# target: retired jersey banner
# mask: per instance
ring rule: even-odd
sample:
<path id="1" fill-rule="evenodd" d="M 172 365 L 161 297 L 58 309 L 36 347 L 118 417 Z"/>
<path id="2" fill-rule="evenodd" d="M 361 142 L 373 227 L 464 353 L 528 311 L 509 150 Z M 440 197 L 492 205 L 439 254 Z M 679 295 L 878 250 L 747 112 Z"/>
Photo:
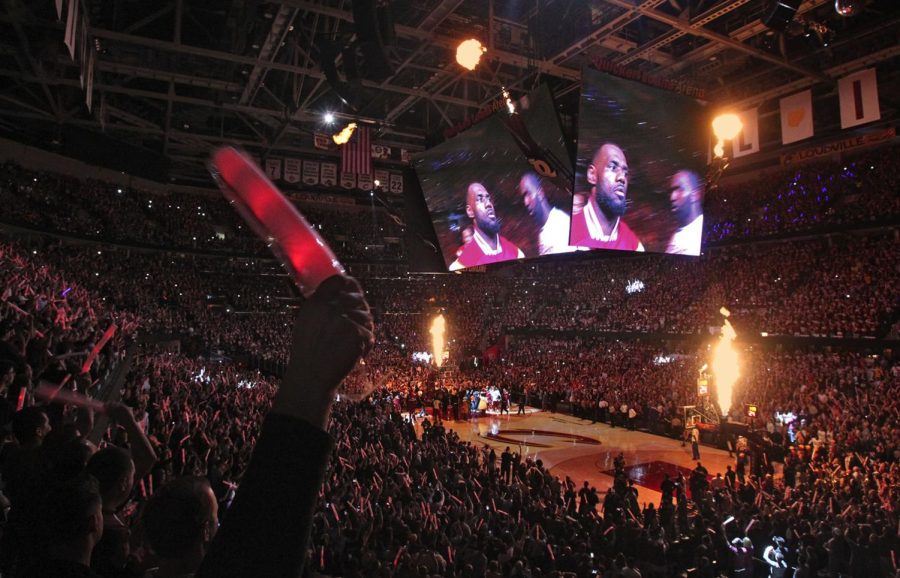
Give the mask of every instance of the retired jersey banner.
<path id="1" fill-rule="evenodd" d="M 388 190 L 389 182 L 389 171 L 382 169 L 375 169 L 374 173 L 377 184 L 375 188 L 385 191 Z"/>
<path id="2" fill-rule="evenodd" d="M 319 162 L 315 161 L 303 161 L 303 183 L 306 185 L 315 185 L 319 184 Z"/>
<path id="3" fill-rule="evenodd" d="M 356 174 L 352 173 L 341 172 L 340 177 L 340 187 L 347 189 L 352 189 L 356 187 Z"/>
<path id="4" fill-rule="evenodd" d="M 813 119 L 812 96 L 811 89 L 780 99 L 780 113 L 781 119 L 782 141 L 785 145 L 812 137 L 814 133 L 813 126 Z"/>
<path id="5" fill-rule="evenodd" d="M 301 160 L 294 158 L 286 158 L 284 161 L 284 180 L 289 183 L 298 183 L 301 179 Z"/>
<path id="6" fill-rule="evenodd" d="M 738 115 L 743 125 L 742 129 L 738 136 L 732 142 L 732 154 L 733 158 L 737 158 L 759 152 L 758 115 L 758 108 L 741 111 Z"/>
<path id="7" fill-rule="evenodd" d="M 410 160 L 410 156 L 409 151 L 405 149 L 401 149 L 400 152 L 400 158 L 401 162 L 409 164 Z"/>
<path id="8" fill-rule="evenodd" d="M 275 158 L 267 158 L 265 162 L 266 170 L 266 176 L 272 180 L 281 180 L 281 159 Z"/>
<path id="9" fill-rule="evenodd" d="M 390 182 L 389 191 L 392 193 L 403 193 L 404 189 L 403 181 L 403 177 L 401 174 L 391 173 L 390 176 Z"/>
<path id="10" fill-rule="evenodd" d="M 337 165 L 334 163 L 321 163 L 321 174 L 320 181 L 323 186 L 335 186 L 337 183 Z"/>
<path id="11" fill-rule="evenodd" d="M 838 81 L 841 119 L 841 128 L 848 128 L 875 121 L 880 120 L 880 109 L 878 96 L 876 72 L 875 68 L 869 68 L 842 78 Z"/>
<path id="12" fill-rule="evenodd" d="M 373 179 L 371 174 L 358 174 L 357 177 L 357 184 L 358 188 L 366 191 L 370 191 L 374 189 L 373 183 Z"/>

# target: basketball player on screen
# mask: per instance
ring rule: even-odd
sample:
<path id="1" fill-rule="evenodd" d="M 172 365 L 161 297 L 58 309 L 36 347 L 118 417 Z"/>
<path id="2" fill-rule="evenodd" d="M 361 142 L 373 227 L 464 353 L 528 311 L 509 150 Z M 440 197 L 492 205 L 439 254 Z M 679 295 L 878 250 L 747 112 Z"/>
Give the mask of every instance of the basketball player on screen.
<path id="1" fill-rule="evenodd" d="M 538 243 L 540 255 L 575 251 L 577 247 L 571 247 L 568 242 L 570 226 L 570 218 L 567 213 L 549 204 L 539 177 L 534 172 L 527 172 L 520 180 L 518 187 L 524 206 L 539 228 Z"/>
<path id="2" fill-rule="evenodd" d="M 469 218 L 473 220 L 473 231 L 472 240 L 464 245 L 456 260 L 450 265 L 449 270 L 454 271 L 464 268 L 524 258 L 524 253 L 514 244 L 500 235 L 500 222 L 495 213 L 491 195 L 481 183 L 475 182 L 469 185 L 467 191 L 466 212 Z"/>
<path id="3" fill-rule="evenodd" d="M 680 170 L 673 175 L 670 182 L 670 192 L 671 210 L 678 224 L 678 228 L 674 233 L 667 246 L 666 253 L 674 254 L 699 255 L 700 251 L 703 225 L 702 201 L 704 192 L 701 180 L 697 174 L 688 170 Z"/>
<path id="4" fill-rule="evenodd" d="M 629 175 L 628 165 L 623 151 L 616 145 L 607 142 L 597 150 L 586 172 L 586 179 L 591 186 L 591 190 L 583 209 L 580 213 L 573 215 L 570 242 L 574 246 L 632 251 L 645 251 L 643 246 L 635 234 L 622 219 L 625 212 Z"/>

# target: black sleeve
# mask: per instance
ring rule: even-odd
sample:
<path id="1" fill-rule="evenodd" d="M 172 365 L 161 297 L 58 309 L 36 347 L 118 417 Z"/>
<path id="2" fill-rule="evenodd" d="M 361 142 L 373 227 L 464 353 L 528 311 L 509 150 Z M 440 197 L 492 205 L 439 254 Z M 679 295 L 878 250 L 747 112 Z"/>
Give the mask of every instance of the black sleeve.
<path id="1" fill-rule="evenodd" d="M 266 418 L 252 457 L 235 498 L 197 574 L 197 578 L 249 577 L 296 577 L 300 574 L 306 553 L 314 506 L 334 442 L 327 433 L 299 419 L 270 413 Z"/>

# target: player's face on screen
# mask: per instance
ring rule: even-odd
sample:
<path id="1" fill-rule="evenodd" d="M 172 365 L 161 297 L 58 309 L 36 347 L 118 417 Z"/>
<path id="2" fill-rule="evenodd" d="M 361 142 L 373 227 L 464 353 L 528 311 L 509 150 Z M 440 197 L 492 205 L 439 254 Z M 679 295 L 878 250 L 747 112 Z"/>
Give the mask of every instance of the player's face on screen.
<path id="1" fill-rule="evenodd" d="M 499 222 L 495 213 L 491 195 L 480 183 L 474 183 L 469 186 L 467 196 L 467 215 L 474 220 L 477 228 L 487 233 L 494 234 L 499 233 Z"/>
<path id="2" fill-rule="evenodd" d="M 604 213 L 616 217 L 620 217 L 625 213 L 629 171 L 626 159 L 622 150 L 614 145 L 608 144 L 601 147 L 587 171 L 587 179 L 589 183 L 595 186 L 597 204 Z"/>
<path id="3" fill-rule="evenodd" d="M 540 185 L 533 180 L 526 177 L 521 179 L 519 183 L 519 193 L 522 195 L 523 203 L 529 214 L 532 218 L 540 208 Z"/>
<path id="4" fill-rule="evenodd" d="M 694 188 L 691 177 L 686 171 L 680 171 L 672 177 L 670 184 L 670 199 L 672 206 L 671 210 L 676 216 L 680 222 L 684 222 L 690 215 L 692 209 Z"/>

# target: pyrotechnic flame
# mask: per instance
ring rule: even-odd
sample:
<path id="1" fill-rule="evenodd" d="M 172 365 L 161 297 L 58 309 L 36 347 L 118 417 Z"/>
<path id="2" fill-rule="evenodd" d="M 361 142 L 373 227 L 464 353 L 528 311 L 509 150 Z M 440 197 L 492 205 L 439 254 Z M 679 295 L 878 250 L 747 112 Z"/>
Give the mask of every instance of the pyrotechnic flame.
<path id="1" fill-rule="evenodd" d="M 725 319 L 718 342 L 714 348 L 710 365 L 714 376 L 719 406 L 723 416 L 727 415 L 732 405 L 733 391 L 734 385 L 740 376 L 740 369 L 738 353 L 733 344 L 736 337 L 736 333 L 728 320 Z M 731 314 L 724 307 L 719 311 L 727 317 Z"/>
<path id="2" fill-rule="evenodd" d="M 720 158 L 724 156 L 724 141 L 728 140 L 732 140 L 738 136 L 743 127 L 739 117 L 732 113 L 728 113 L 717 116 L 712 123 L 713 131 L 717 139 L 717 143 L 714 147 L 714 152 L 715 156 Z"/>
<path id="3" fill-rule="evenodd" d="M 351 138 L 353 133 L 357 127 L 357 123 L 350 123 L 345 127 L 338 133 L 333 135 L 333 139 L 336 144 L 341 145 L 347 143 Z"/>
<path id="4" fill-rule="evenodd" d="M 444 350 L 445 341 L 444 337 L 446 325 L 443 315 L 439 314 L 433 321 L 430 331 L 432 336 L 433 352 L 433 360 L 437 367 L 442 367 Z"/>
<path id="5" fill-rule="evenodd" d="M 457 49 L 456 56 L 456 60 L 460 65 L 469 70 L 474 70 L 477 66 L 483 53 L 487 51 L 479 41 L 475 39 L 468 39 L 460 44 Z"/>

